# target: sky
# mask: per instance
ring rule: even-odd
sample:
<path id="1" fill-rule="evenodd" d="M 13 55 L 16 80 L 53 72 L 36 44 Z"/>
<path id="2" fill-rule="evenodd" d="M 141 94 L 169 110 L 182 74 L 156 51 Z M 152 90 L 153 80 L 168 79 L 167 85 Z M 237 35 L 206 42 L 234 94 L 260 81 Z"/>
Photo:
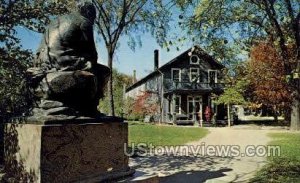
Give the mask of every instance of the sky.
<path id="1" fill-rule="evenodd" d="M 172 47 L 168 53 L 165 47 L 163 50 L 156 42 L 156 41 L 149 33 L 145 33 L 147 34 L 141 35 L 142 47 L 137 47 L 133 52 L 127 44 L 129 38 L 126 36 L 121 37 L 119 41 L 120 45 L 115 55 L 114 60 L 113 67 L 117 69 L 119 72 L 124 73 L 129 75 L 133 75 L 133 70 L 136 70 L 137 79 L 140 79 L 144 77 L 148 74 L 153 71 L 154 67 L 154 50 L 157 49 L 159 50 L 159 66 L 161 66 L 174 58 L 194 45 L 187 43 L 180 47 L 179 51 Z M 22 27 L 17 28 L 18 36 L 21 40 L 22 47 L 26 49 L 31 49 L 35 53 L 40 43 L 43 34 L 36 33 Z M 107 65 L 107 55 L 103 40 L 102 41 L 100 37 L 95 40 L 98 54 L 98 63 L 102 64 Z"/>

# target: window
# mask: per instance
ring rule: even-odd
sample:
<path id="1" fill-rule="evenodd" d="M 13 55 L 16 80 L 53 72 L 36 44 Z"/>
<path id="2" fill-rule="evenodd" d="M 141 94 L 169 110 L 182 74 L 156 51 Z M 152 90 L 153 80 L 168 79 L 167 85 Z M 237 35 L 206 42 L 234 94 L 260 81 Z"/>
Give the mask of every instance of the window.
<path id="1" fill-rule="evenodd" d="M 181 96 L 174 96 L 174 112 L 177 113 L 181 114 Z"/>
<path id="2" fill-rule="evenodd" d="M 189 119 L 198 120 L 199 116 L 198 117 L 198 112 L 202 110 L 202 97 L 200 96 L 188 96 L 187 101 L 187 108 Z"/>
<path id="3" fill-rule="evenodd" d="M 172 101 L 169 97 L 168 99 L 168 113 L 171 113 L 172 103 Z"/>
<path id="4" fill-rule="evenodd" d="M 199 58 L 197 55 L 191 55 L 190 58 L 190 64 L 197 65 L 195 64 L 199 64 L 200 59 Z"/>
<path id="5" fill-rule="evenodd" d="M 217 83 L 217 71 L 215 70 L 208 70 L 208 83 Z"/>
<path id="6" fill-rule="evenodd" d="M 190 82 L 199 82 L 200 81 L 199 68 L 190 68 Z"/>
<path id="7" fill-rule="evenodd" d="M 172 68 L 172 80 L 176 82 L 180 82 L 181 80 L 181 73 L 180 69 L 174 68 Z"/>

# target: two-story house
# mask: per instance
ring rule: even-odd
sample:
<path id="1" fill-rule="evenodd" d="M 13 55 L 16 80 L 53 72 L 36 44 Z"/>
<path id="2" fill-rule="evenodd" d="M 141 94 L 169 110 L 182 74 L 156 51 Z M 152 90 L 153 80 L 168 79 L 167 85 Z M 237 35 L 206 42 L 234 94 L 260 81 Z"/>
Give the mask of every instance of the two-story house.
<path id="1" fill-rule="evenodd" d="M 194 46 L 181 54 L 164 65 L 158 68 L 158 50 L 154 50 L 154 71 L 148 75 L 127 88 L 126 92 L 126 96 L 134 98 L 136 97 L 144 91 L 149 91 L 153 93 L 157 96 L 157 101 L 161 101 L 161 120 L 164 122 L 171 122 L 175 120 L 177 116 L 185 116 L 190 120 L 194 121 L 205 120 L 205 110 L 209 107 L 214 112 L 219 111 L 217 115 L 218 118 L 222 118 L 224 114 L 222 106 L 214 106 L 212 102 L 212 94 L 221 94 L 223 91 L 223 87 L 221 71 L 224 67 L 223 65 L 218 62 L 212 57 L 206 53 L 198 46 Z"/>

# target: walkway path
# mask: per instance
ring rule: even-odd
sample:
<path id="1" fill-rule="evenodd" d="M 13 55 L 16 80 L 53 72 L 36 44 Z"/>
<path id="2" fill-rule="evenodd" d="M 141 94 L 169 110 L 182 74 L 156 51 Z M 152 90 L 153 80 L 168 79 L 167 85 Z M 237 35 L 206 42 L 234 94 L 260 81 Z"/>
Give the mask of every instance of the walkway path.
<path id="1" fill-rule="evenodd" d="M 234 128 L 228 128 L 209 128 L 210 133 L 204 138 L 198 141 L 187 144 L 191 148 L 205 147 L 207 155 L 203 155 L 203 150 L 196 156 L 192 153 L 185 156 L 182 156 L 186 147 L 181 147 L 179 154 L 150 156 L 143 157 L 139 157 L 131 159 L 131 165 L 136 165 L 136 170 L 141 173 L 141 172 L 149 174 L 158 174 L 160 182 L 166 183 L 187 182 L 191 183 L 208 182 L 244 182 L 250 179 L 258 169 L 260 169 L 266 162 L 266 157 L 260 157 L 256 155 L 252 157 L 246 156 L 235 156 L 239 153 L 244 153 L 247 146 L 251 145 L 256 147 L 267 145 L 270 139 L 267 135 L 271 130 L 248 129 Z M 223 145 L 226 148 L 231 148 L 232 155 L 228 154 L 224 156 L 226 154 L 218 154 L 218 148 L 222 148 Z M 235 148 L 240 148 L 238 152 Z M 212 146 L 208 148 L 211 144 Z M 213 148 L 213 150 L 208 150 Z"/>

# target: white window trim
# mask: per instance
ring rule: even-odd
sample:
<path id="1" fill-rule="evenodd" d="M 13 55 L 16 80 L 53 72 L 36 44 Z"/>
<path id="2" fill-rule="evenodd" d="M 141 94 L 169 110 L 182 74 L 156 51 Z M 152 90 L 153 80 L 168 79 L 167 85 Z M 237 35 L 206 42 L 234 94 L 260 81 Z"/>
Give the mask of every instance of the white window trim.
<path id="1" fill-rule="evenodd" d="M 181 106 L 182 100 L 180 99 L 182 99 L 181 95 L 173 95 L 173 99 L 172 100 L 173 102 L 171 104 L 172 112 L 175 113 L 176 102 L 175 98 L 178 97 L 179 97 L 179 113 L 177 114 L 182 114 L 182 110 Z"/>
<path id="2" fill-rule="evenodd" d="M 181 69 L 179 68 L 172 68 L 171 71 L 171 77 L 172 81 L 174 81 L 173 76 L 174 69 L 175 70 L 179 71 L 179 82 L 181 82 Z"/>
<path id="3" fill-rule="evenodd" d="M 195 106 L 197 101 L 198 102 L 200 103 L 200 109 L 198 110 L 202 111 L 203 100 L 203 96 L 200 95 L 196 96 L 188 95 L 187 98 L 187 115 L 192 114 L 188 112 L 190 112 L 189 105 L 189 101 L 192 101 L 194 106 Z M 192 98 L 192 100 L 189 100 L 189 98 Z M 199 98 L 199 100 L 196 100 L 196 98 Z M 200 111 L 195 111 L 198 112 Z M 193 117 L 194 118 L 194 114 Z M 192 119 L 194 120 L 196 119 Z"/>
<path id="4" fill-rule="evenodd" d="M 199 76 L 200 72 L 199 68 L 193 67 L 191 67 L 190 70 L 189 76 L 190 82 L 194 82 L 192 80 L 192 69 L 197 69 L 197 75 L 198 79 L 197 83 L 201 82 L 200 81 L 200 77 Z"/>
<path id="5" fill-rule="evenodd" d="M 199 65 L 200 61 L 200 59 L 198 55 L 191 55 L 190 58 L 190 64 L 193 65 Z M 197 62 L 195 63 L 192 62 L 192 58 L 195 57 L 197 58 Z"/>
<path id="6" fill-rule="evenodd" d="M 210 72 L 215 72 L 215 79 L 214 77 L 215 83 L 218 83 L 218 79 L 217 74 L 218 76 L 218 71 L 216 70 L 208 69 L 208 80 L 207 80 L 209 84 L 210 78 L 209 79 L 210 75 Z"/>
<path id="7" fill-rule="evenodd" d="M 189 111 L 189 101 L 192 101 L 194 105 L 196 102 L 202 103 L 203 99 L 203 97 L 201 95 L 197 96 L 188 95 L 187 98 L 187 111 Z M 196 99 L 198 96 L 200 100 L 196 100 Z M 192 100 L 189 100 L 189 98 L 192 98 Z"/>

